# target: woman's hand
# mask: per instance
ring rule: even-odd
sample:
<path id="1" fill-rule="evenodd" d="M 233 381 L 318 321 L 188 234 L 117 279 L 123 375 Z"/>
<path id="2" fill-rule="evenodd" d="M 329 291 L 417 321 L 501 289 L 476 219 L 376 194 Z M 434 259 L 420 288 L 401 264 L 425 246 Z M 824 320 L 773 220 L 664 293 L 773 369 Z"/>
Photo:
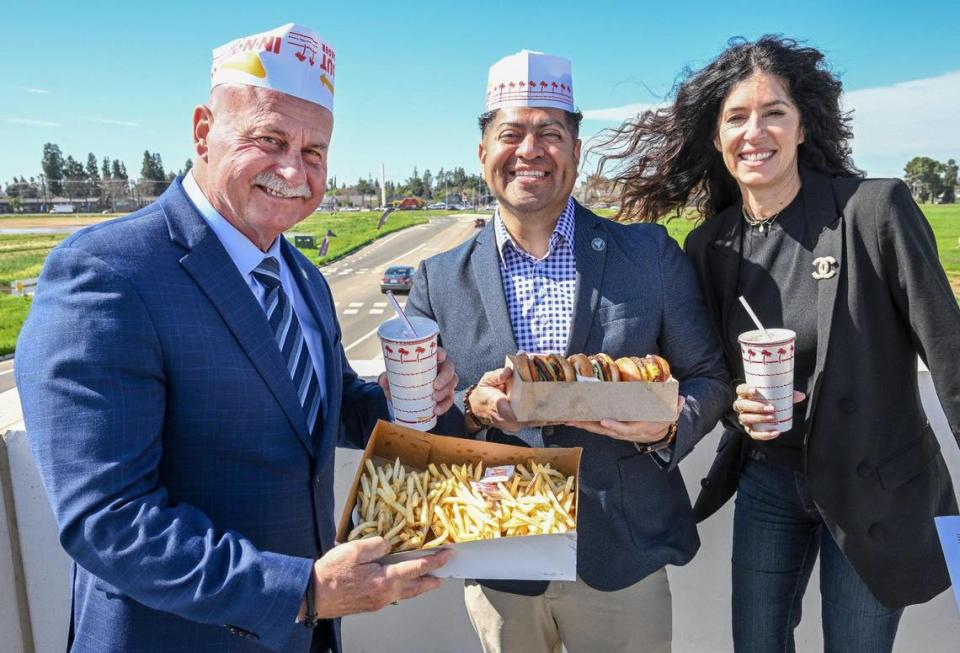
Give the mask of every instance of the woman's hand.
<path id="1" fill-rule="evenodd" d="M 758 427 L 763 425 L 777 422 L 777 417 L 774 411 L 774 406 L 760 395 L 755 388 L 746 384 L 739 384 L 736 389 L 737 398 L 733 403 L 732 408 L 738 415 L 738 420 L 750 437 L 756 440 L 766 441 L 774 439 L 781 434 L 776 430 L 764 430 Z M 806 395 L 799 391 L 794 391 L 793 404 L 800 403 L 806 399 Z"/>

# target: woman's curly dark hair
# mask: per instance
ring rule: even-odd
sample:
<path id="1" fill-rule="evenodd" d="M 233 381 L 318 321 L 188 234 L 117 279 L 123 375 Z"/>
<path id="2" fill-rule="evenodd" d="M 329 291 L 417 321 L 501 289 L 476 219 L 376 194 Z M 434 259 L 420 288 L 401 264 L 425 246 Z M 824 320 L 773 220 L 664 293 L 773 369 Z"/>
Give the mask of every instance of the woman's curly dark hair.
<path id="1" fill-rule="evenodd" d="M 601 175 L 607 165 L 614 163 L 614 180 L 620 188 L 620 211 L 617 219 L 636 219 L 653 222 L 672 212 L 678 215 L 687 205 L 694 205 L 701 218 L 713 215 L 740 200 L 739 190 L 714 145 L 718 118 L 722 103 L 734 84 L 760 71 L 775 75 L 782 80 L 799 111 L 805 138 L 798 151 L 798 164 L 835 176 L 863 176 L 851 161 L 849 141 L 853 136 L 850 128 L 851 116 L 840 109 L 841 83 L 827 67 L 823 53 L 811 47 L 802 47 L 796 40 L 767 34 L 753 43 L 739 37 L 730 40 L 728 48 L 700 71 L 685 70 L 673 93 L 675 98 L 671 106 L 645 112 L 606 132 L 596 147 L 599 151 L 598 171 Z"/>

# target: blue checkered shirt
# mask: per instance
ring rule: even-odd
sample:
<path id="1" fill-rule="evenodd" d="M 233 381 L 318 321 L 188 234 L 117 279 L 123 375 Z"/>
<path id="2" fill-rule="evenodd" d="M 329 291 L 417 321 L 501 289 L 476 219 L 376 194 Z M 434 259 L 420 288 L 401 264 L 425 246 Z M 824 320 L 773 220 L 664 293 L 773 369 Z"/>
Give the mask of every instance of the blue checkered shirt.
<path id="1" fill-rule="evenodd" d="M 514 242 L 498 213 L 494 217 L 496 242 L 500 257 L 500 270 L 513 332 L 519 350 L 537 353 L 564 353 L 567 347 L 569 332 L 573 316 L 576 280 L 576 264 L 574 251 L 575 203 L 570 197 L 550 238 L 547 255 L 541 259 L 533 257 Z"/>

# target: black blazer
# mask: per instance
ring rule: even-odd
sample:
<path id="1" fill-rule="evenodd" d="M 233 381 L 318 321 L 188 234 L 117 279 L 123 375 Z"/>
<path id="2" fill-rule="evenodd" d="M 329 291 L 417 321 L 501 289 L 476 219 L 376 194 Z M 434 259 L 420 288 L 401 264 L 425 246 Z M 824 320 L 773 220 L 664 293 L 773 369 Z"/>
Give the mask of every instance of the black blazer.
<path id="1" fill-rule="evenodd" d="M 916 355 L 926 363 L 954 436 L 960 441 L 960 309 L 938 259 L 935 240 L 929 225 L 900 180 L 832 178 L 810 170 L 801 170 L 807 225 L 806 246 L 818 257 L 834 257 L 837 274 L 819 281 L 816 305 L 818 328 L 813 390 L 805 405 L 810 425 L 804 448 L 805 470 L 812 496 L 835 540 L 877 598 L 886 606 L 897 607 L 926 601 L 951 585 L 932 518 L 958 512 L 955 495 L 938 443 L 923 411 L 918 388 Z M 706 220 L 688 236 L 685 246 L 704 288 L 707 305 L 718 333 L 726 333 L 727 320 L 738 305 L 736 298 L 743 221 L 737 204 Z M 746 437 L 730 411 L 723 419 L 727 428 L 694 510 L 699 522 L 714 512 L 735 492 Z M 738 352 L 722 338 L 725 357 L 733 376 L 743 376 Z"/>
<path id="2" fill-rule="evenodd" d="M 669 361 L 686 401 L 680 420 L 672 465 L 657 464 L 652 455 L 639 453 L 631 443 L 564 426 L 546 427 L 543 437 L 538 429 L 526 429 L 515 435 L 492 429 L 484 435 L 490 441 L 522 446 L 583 447 L 580 471 L 577 573 L 589 586 L 604 591 L 621 590 L 667 564 L 682 565 L 689 561 L 700 547 L 691 506 L 677 463 L 714 425 L 732 399 L 727 376 L 693 270 L 680 248 L 660 225 L 623 225 L 599 217 L 577 205 L 574 244 L 577 271 L 575 301 L 567 354 L 605 352 L 615 357 L 659 352 Z M 409 312 L 435 319 L 440 325 L 440 341 L 457 367 L 461 392 L 453 408 L 439 419 L 436 432 L 455 435 L 463 434 L 462 390 L 478 381 L 483 373 L 503 366 L 505 356 L 517 351 L 502 284 L 492 219 L 485 229 L 459 247 L 427 259 L 420 266 L 406 307 Z M 520 594 L 539 595 L 548 583 L 529 581 L 484 581 L 489 587 Z"/>

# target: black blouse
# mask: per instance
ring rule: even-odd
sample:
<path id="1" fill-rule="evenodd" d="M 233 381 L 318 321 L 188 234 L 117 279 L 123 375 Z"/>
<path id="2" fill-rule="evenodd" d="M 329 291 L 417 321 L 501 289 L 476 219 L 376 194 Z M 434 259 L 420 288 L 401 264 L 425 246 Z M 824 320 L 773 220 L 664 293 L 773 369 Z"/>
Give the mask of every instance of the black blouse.
<path id="1" fill-rule="evenodd" d="M 806 234 L 806 220 L 802 192 L 771 222 L 761 227 L 744 224 L 742 232 L 741 253 L 737 294 L 745 297 L 765 327 L 791 329 L 797 333 L 794 379 L 794 389 L 808 393 L 815 366 L 817 341 L 816 280 L 812 277 L 814 256 Z M 770 462 L 799 471 L 803 469 L 803 446 L 807 431 L 805 402 L 795 406 L 792 429 L 769 441 L 751 441 L 751 446 L 763 453 Z M 735 351 L 739 351 L 738 334 L 756 328 L 742 307 L 733 311 L 727 325 L 726 337 L 732 342 Z M 743 378 L 741 370 L 733 370 L 734 375 Z"/>

